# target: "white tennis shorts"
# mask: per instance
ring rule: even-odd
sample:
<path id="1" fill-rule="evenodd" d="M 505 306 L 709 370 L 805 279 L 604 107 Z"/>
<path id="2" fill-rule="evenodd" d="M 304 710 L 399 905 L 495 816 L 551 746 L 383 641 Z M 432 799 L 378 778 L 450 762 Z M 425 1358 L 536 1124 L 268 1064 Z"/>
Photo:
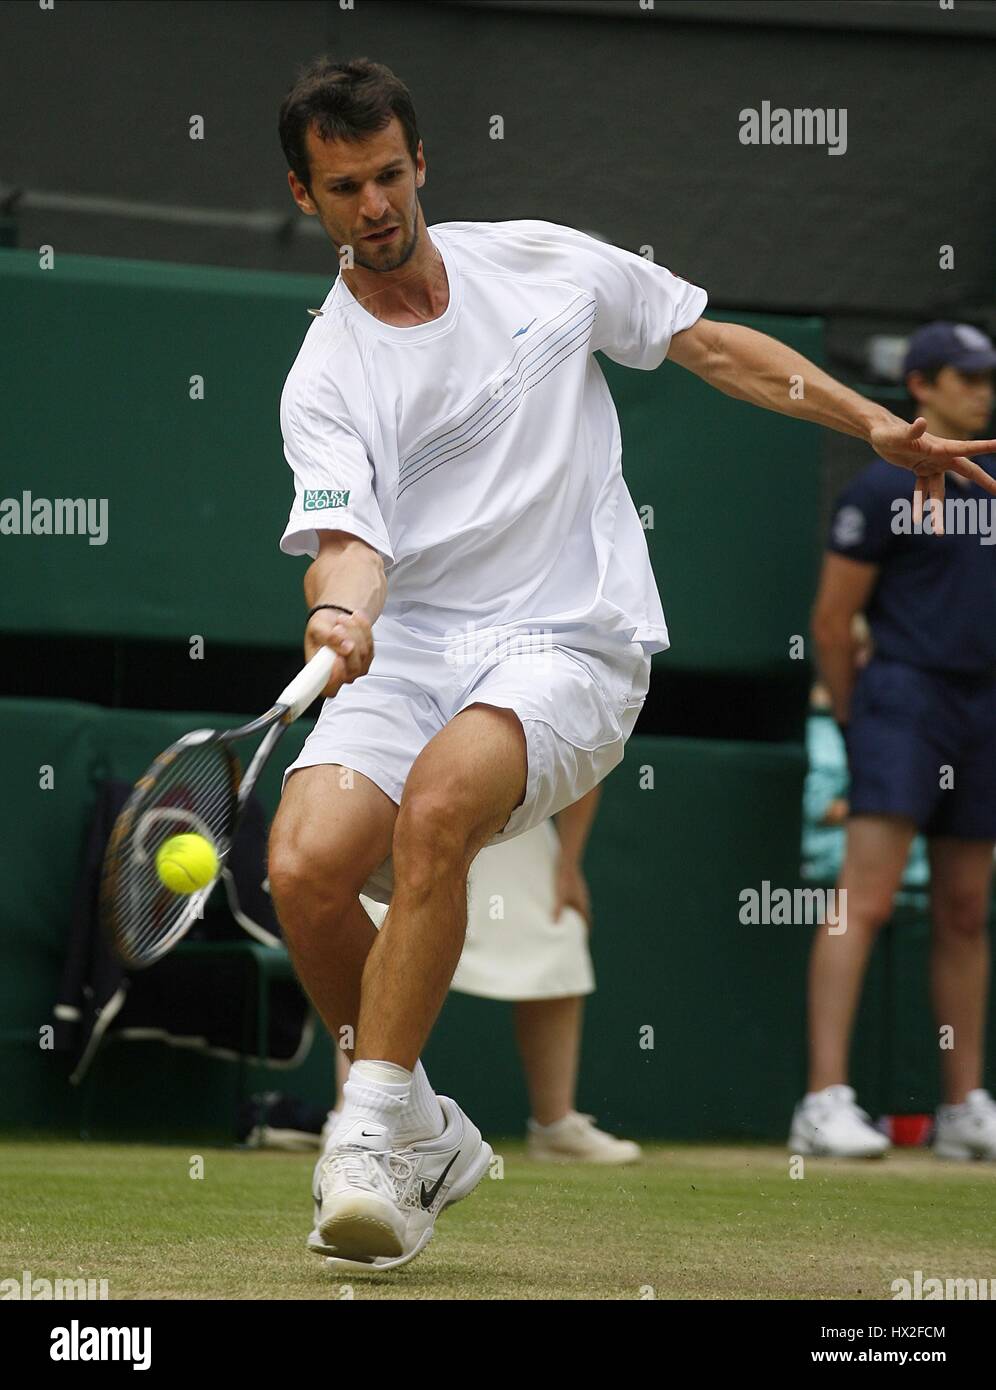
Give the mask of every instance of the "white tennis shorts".
<path id="1" fill-rule="evenodd" d="M 527 785 L 524 799 L 489 845 L 501 844 L 536 826 L 589 792 L 619 763 L 649 686 L 650 660 L 639 643 L 597 637 L 586 647 L 564 644 L 562 634 L 494 629 L 461 639 L 428 637 L 383 614 L 374 627 L 375 651 L 369 672 L 325 702 L 299 757 L 285 772 L 284 779 L 302 767 L 335 763 L 362 773 L 399 805 L 411 766 L 430 739 L 467 706 L 480 702 L 514 710 L 523 725 L 527 749 Z M 368 880 L 362 892 L 379 903 L 389 902 L 394 881 L 391 857 Z"/>

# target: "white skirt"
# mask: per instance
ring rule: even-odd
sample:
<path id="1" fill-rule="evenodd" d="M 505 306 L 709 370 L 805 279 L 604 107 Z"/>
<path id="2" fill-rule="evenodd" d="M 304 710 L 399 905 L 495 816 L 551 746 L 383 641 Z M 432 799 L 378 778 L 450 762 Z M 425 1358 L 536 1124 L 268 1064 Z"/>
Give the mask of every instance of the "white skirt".
<path id="1" fill-rule="evenodd" d="M 481 850 L 474 862 L 469 875 L 468 926 L 465 947 L 450 987 L 459 992 L 495 1000 L 520 1001 L 592 994 L 595 984 L 585 919 L 575 908 L 565 908 L 557 922 L 552 921 L 559 840 L 552 821 L 548 820 L 510 840 Z M 378 928 L 388 909 L 365 896 L 360 900 Z"/>

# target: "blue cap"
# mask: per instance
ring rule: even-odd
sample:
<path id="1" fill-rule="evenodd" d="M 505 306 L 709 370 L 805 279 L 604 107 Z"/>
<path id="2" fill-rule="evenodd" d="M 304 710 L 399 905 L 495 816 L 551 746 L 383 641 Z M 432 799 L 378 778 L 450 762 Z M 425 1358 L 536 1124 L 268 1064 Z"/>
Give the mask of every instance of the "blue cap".
<path id="1" fill-rule="evenodd" d="M 909 341 L 903 365 L 903 376 L 914 370 L 928 370 L 948 365 L 967 372 L 980 371 L 996 367 L 996 347 L 987 334 L 970 325 L 939 321 L 922 326 L 915 331 Z"/>

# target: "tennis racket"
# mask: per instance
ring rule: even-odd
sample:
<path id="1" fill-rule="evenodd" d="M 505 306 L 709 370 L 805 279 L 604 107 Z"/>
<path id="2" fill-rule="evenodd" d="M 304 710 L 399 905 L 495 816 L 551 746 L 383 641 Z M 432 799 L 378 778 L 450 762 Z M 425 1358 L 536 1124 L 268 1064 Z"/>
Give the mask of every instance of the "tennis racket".
<path id="1" fill-rule="evenodd" d="M 204 729 L 186 734 L 161 753 L 134 788 L 114 826 L 104 858 L 100 898 L 100 918 L 116 956 L 131 969 L 147 967 L 165 955 L 202 915 L 204 906 L 225 865 L 244 808 L 262 770 L 283 733 L 326 687 L 336 654 L 322 646 L 263 716 L 235 729 L 221 731 Z M 173 835 L 195 832 L 211 842 L 219 863 L 212 882 L 188 895 L 173 892 L 158 879 L 156 857 L 161 844 Z M 235 744 L 265 734 L 242 776 Z"/>

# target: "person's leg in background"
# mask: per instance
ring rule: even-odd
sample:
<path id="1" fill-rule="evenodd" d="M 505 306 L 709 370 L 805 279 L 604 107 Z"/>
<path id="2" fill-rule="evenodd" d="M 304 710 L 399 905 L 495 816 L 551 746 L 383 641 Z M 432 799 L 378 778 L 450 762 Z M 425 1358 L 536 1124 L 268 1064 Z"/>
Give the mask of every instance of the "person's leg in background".
<path id="1" fill-rule="evenodd" d="M 592 1116 L 580 1114 L 574 1109 L 577 1085 L 584 1001 L 582 996 L 519 1001 L 514 1006 L 515 1032 L 530 1101 L 531 1117 L 528 1123 L 528 1150 L 530 1158 L 542 1161 L 585 1161 L 603 1163 L 628 1163 L 640 1158 L 640 1147 L 632 1141 L 621 1139 L 596 1128 Z"/>
<path id="2" fill-rule="evenodd" d="M 983 1087 L 985 1017 L 989 993 L 990 959 L 988 924 L 993 872 L 993 845 L 991 841 L 939 837 L 930 838 L 932 936 L 930 970 L 933 1009 L 939 1030 L 951 1029 L 940 1041 L 943 1102 L 938 1112 L 934 1149 L 942 1156 L 957 1158 L 983 1157 L 996 1160 L 996 1106 Z"/>
<path id="3" fill-rule="evenodd" d="M 952 1106 L 962 1103 L 969 1092 L 982 1084 L 984 1030 L 990 967 L 989 939 L 987 930 L 993 867 L 993 845 L 988 841 L 973 841 L 934 837 L 928 842 L 931 868 L 931 910 L 933 927 L 930 966 L 932 1001 L 938 1027 L 951 1027 L 954 1046 L 940 1050 L 944 1102 Z"/>
<path id="4" fill-rule="evenodd" d="M 869 956 L 880 928 L 889 920 L 913 839 L 917 832 L 914 823 L 897 816 L 855 816 L 848 822 L 846 848 L 838 888 L 846 894 L 845 931 L 833 934 L 823 925 L 815 933 L 809 967 L 809 1091 L 814 1092 L 847 1081 L 850 1038 Z"/>
<path id="5" fill-rule="evenodd" d="M 847 1083 L 849 1050 L 853 1024 L 871 949 L 881 927 L 890 919 L 911 844 L 918 830 L 913 821 L 897 816 L 856 815 L 848 823 L 846 850 L 838 887 L 845 896 L 841 923 L 846 929 L 832 934 L 824 924 L 816 928 L 809 966 L 809 1090 L 794 1114 L 789 1143 L 796 1152 L 872 1158 L 884 1152 L 889 1142 L 874 1129 L 857 1106 L 852 1088 Z"/>
<path id="6" fill-rule="evenodd" d="M 572 1110 L 576 1091 L 581 1037 L 583 1000 L 579 997 L 519 1001 L 513 1005 L 516 1040 L 522 1061 L 530 1102 L 532 1119 L 540 1126 L 550 1126 L 563 1119 Z"/>

